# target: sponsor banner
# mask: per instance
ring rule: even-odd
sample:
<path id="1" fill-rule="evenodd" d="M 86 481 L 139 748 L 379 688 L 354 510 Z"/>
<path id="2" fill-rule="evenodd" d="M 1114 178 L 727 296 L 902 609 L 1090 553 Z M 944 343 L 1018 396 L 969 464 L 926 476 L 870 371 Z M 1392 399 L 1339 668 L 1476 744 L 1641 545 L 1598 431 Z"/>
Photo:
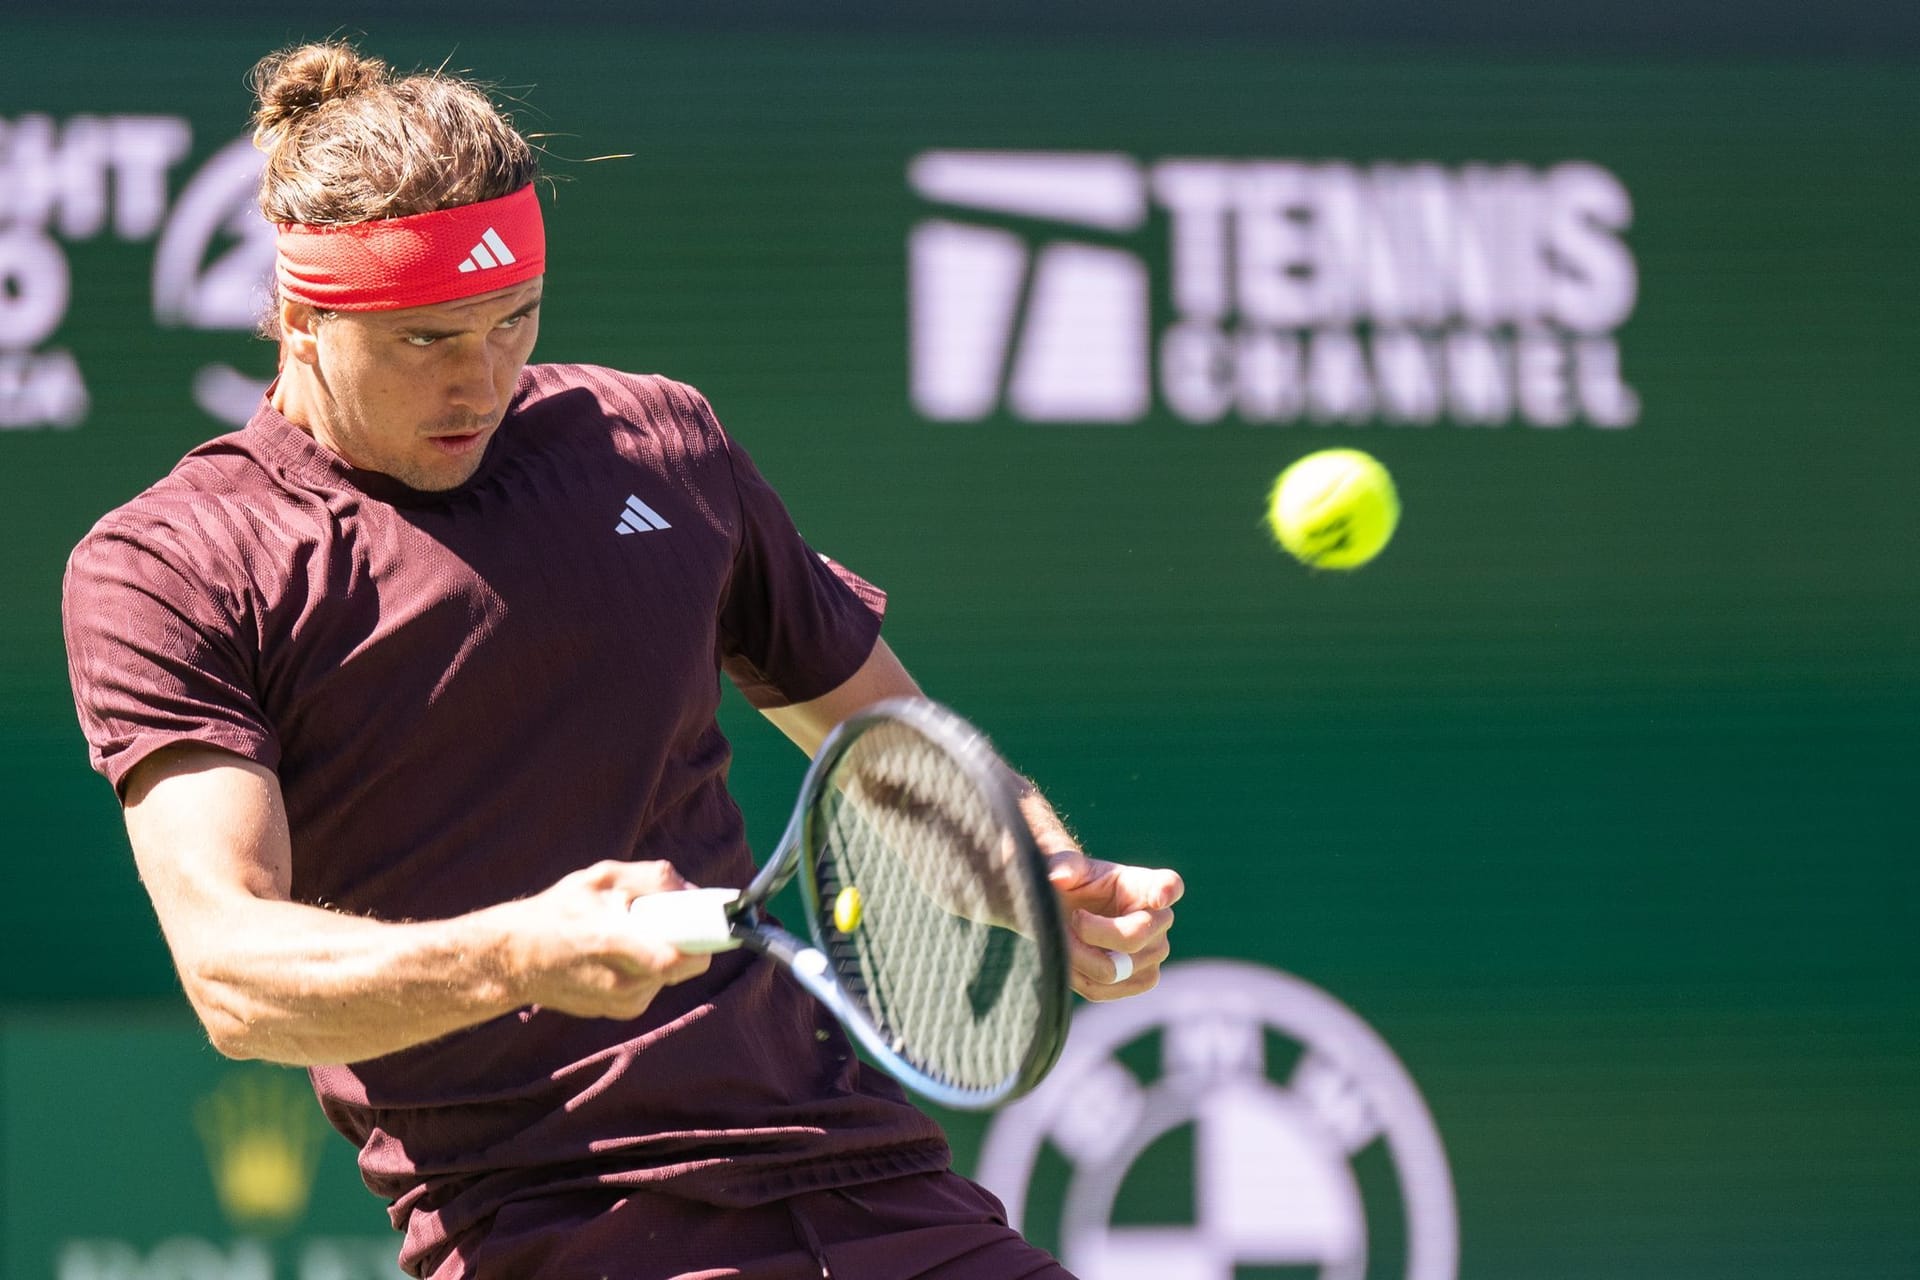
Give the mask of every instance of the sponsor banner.
<path id="1" fill-rule="evenodd" d="M 1638 268 L 1624 237 L 1634 214 L 1626 187 L 1604 167 L 1574 160 L 1551 166 L 1181 158 L 1142 161 L 1123 154 L 932 151 L 910 163 L 909 185 L 936 210 L 909 234 L 910 387 L 915 407 L 933 421 L 975 421 L 999 411 L 1028 422 L 1129 423 L 1161 407 L 1181 422 L 1312 422 L 1625 427 L 1639 420 L 1639 394 L 1624 380 L 1616 331 L 1633 314 Z M 152 244 L 151 309 L 156 325 L 206 331 L 251 331 L 267 301 L 273 236 L 252 202 L 261 158 L 244 136 L 215 152 L 168 201 L 170 177 L 193 147 L 191 123 L 181 116 L 26 115 L 0 121 L 0 429 L 69 429 L 85 423 L 91 403 L 86 371 L 59 339 L 73 292 L 66 248 L 102 236 Z M 191 372 L 192 401 L 220 422 L 243 423 L 263 383 L 217 361 Z M 1163 232 L 1163 252 L 1149 256 L 1139 237 Z M 1153 279 L 1148 258 L 1168 262 L 1167 280 Z"/>
<path id="2" fill-rule="evenodd" d="M 1279 970 L 1241 961 L 1203 960 L 1170 964 L 1155 992 L 1123 1003 L 1081 1006 L 1061 1062 L 1037 1091 L 988 1120 L 974 1174 L 1004 1199 L 1015 1223 L 1085 1280 L 1227 1280 L 1245 1274 L 1311 1274 L 1326 1280 L 1456 1280 L 1459 1217 L 1447 1155 L 1417 1085 L 1382 1037 L 1332 995 Z M 360 1185 L 350 1145 L 326 1126 L 302 1071 L 219 1059 L 188 1018 L 100 1014 L 0 1022 L 0 1169 L 8 1199 L 0 1272 L 14 1280 L 380 1280 L 397 1276 L 398 1236 L 387 1228 L 382 1204 Z"/>
<path id="3" fill-rule="evenodd" d="M 1634 210 L 1624 183 L 1602 166 L 1574 159 L 1549 166 L 1171 157 L 1145 161 L 1119 153 L 929 151 L 909 164 L 909 185 L 931 208 L 909 234 L 910 384 L 915 407 L 933 421 L 969 422 L 1002 412 L 1025 422 L 1121 424 L 1144 420 L 1157 406 L 1183 422 L 1314 423 L 1622 428 L 1638 421 L 1640 396 L 1624 379 L 1617 332 L 1634 312 L 1639 270 L 1625 238 Z M 1161 280 L 1148 263 L 1168 264 Z"/>

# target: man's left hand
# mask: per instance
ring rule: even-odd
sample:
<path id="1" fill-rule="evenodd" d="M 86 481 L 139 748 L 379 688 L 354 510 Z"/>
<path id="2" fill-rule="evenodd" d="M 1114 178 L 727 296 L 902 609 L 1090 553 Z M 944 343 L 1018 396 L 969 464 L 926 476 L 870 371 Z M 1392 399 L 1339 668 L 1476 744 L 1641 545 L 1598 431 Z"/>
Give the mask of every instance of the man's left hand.
<path id="1" fill-rule="evenodd" d="M 1107 1001 L 1143 993 L 1154 988 L 1171 949 L 1167 935 L 1174 919 L 1173 906 L 1185 892 L 1182 879 L 1176 871 L 1118 864 L 1091 858 L 1072 846 L 1046 849 L 1051 884 L 1059 896 L 1067 927 L 1072 988 L 1091 1001 Z"/>

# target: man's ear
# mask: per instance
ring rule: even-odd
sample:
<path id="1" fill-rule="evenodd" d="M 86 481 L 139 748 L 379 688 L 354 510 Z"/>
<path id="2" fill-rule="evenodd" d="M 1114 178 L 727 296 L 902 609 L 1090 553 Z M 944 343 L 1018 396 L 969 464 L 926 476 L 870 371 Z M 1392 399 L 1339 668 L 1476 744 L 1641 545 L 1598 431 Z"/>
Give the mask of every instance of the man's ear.
<path id="1" fill-rule="evenodd" d="M 281 336 L 286 358 L 312 366 L 318 364 L 316 330 L 319 319 L 319 312 L 309 304 L 282 298 L 279 304 Z"/>

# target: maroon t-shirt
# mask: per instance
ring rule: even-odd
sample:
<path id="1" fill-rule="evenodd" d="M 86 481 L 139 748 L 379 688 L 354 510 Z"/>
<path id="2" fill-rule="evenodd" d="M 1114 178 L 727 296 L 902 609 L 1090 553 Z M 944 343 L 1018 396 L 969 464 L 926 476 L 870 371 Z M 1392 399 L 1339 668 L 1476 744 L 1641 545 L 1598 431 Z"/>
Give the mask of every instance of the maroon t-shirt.
<path id="1" fill-rule="evenodd" d="M 64 609 L 72 683 L 94 763 L 118 788 L 138 760 L 170 742 L 209 743 L 276 770 L 286 798 L 295 900 L 387 920 L 442 918 L 535 892 L 598 858 L 667 859 L 695 883 L 742 886 L 753 870 L 739 811 L 724 787 L 730 750 L 715 721 L 722 668 L 759 707 L 806 700 L 835 688 L 862 664 L 879 634 L 881 593 L 806 547 L 776 496 L 691 387 L 587 366 L 530 366 L 476 476 L 455 490 L 429 494 L 351 467 L 264 404 L 245 429 L 194 449 L 166 479 L 99 522 L 72 555 Z M 947 1165 L 940 1131 L 854 1056 L 832 1019 L 768 963 L 738 951 L 718 957 L 704 978 L 668 989 L 634 1022 L 577 1018 L 533 1007 L 389 1057 L 311 1072 L 329 1119 L 359 1146 L 367 1185 L 392 1201 L 409 1269 L 430 1268 L 461 1234 L 519 1193 L 597 1184 L 639 1184 L 726 1206 Z"/>

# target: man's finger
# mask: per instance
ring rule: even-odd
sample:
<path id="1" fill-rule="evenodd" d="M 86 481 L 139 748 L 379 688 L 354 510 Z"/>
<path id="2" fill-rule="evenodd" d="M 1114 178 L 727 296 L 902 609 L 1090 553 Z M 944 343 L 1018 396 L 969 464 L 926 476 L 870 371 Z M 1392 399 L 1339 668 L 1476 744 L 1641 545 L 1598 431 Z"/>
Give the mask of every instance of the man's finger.
<path id="1" fill-rule="evenodd" d="M 1093 947 L 1137 953 L 1148 942 L 1166 933 L 1173 923 L 1174 913 L 1169 907 L 1156 910 L 1131 912 L 1117 917 L 1109 917 L 1083 909 L 1073 912 L 1072 928 L 1075 936 Z"/>
<path id="2" fill-rule="evenodd" d="M 1133 905 L 1156 908 L 1173 906 L 1184 895 L 1184 882 L 1178 873 L 1170 869 L 1126 866 L 1119 869 L 1121 897 Z"/>
<path id="3" fill-rule="evenodd" d="M 1157 984 L 1159 967 L 1170 955 L 1170 946 L 1165 938 L 1161 937 L 1134 951 L 1093 947 L 1077 941 L 1072 944 L 1070 957 L 1074 989 L 1090 999 L 1103 1000 L 1144 992 Z M 1125 956 L 1125 962 L 1116 960 L 1116 956 Z"/>

